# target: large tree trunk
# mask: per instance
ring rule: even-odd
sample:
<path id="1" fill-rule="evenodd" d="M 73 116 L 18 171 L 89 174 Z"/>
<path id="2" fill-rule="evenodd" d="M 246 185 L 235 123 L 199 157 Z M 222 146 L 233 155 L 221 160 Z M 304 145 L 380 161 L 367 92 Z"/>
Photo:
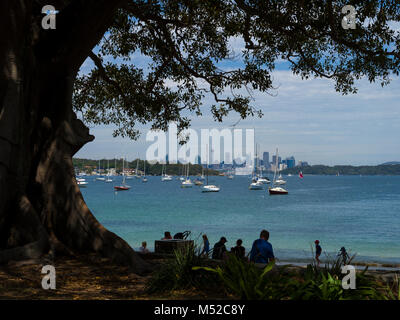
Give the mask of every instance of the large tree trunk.
<path id="1" fill-rule="evenodd" d="M 72 96 L 73 82 L 79 67 L 108 27 L 119 1 L 70 1 L 58 18 L 57 30 L 41 30 L 40 25 L 40 7 L 35 7 L 33 1 L 12 0 L 0 2 L 0 78 L 0 264 L 8 261 L 40 257 L 49 251 L 66 250 L 78 252 L 96 252 L 118 263 L 131 266 L 134 271 L 140 273 L 147 270 L 148 266 L 125 241 L 103 227 L 92 214 L 85 203 L 75 180 L 72 157 L 83 145 L 94 139 L 81 121 L 77 119 L 72 110 Z M 80 12 L 81 18 L 74 12 Z"/>

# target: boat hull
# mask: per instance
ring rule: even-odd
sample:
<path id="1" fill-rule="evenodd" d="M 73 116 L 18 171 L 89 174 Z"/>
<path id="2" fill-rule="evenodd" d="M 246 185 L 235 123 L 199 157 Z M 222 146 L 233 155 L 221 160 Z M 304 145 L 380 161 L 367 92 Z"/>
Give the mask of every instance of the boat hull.
<path id="1" fill-rule="evenodd" d="M 130 189 L 129 187 L 120 186 L 116 186 L 113 188 L 117 191 L 126 191 Z"/>
<path id="2" fill-rule="evenodd" d="M 272 195 L 284 195 L 288 194 L 288 191 L 284 190 L 285 189 L 281 190 L 269 189 L 269 194 Z"/>
<path id="3" fill-rule="evenodd" d="M 212 192 L 219 192 L 220 190 L 221 189 L 215 186 L 204 186 L 202 187 L 202 191 L 203 193 Z"/>

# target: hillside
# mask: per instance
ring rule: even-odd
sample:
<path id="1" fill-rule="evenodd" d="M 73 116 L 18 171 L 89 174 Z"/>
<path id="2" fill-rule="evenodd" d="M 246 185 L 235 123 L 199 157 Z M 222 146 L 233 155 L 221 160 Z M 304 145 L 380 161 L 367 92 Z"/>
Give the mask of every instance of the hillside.
<path id="1" fill-rule="evenodd" d="M 333 166 L 317 165 L 302 167 L 298 167 L 287 169 L 281 172 L 284 174 L 296 174 L 301 170 L 303 174 L 330 175 L 337 175 L 338 173 L 341 175 L 400 175 L 400 164 L 385 164 L 387 165 L 369 166 L 357 166 L 341 165 Z"/>

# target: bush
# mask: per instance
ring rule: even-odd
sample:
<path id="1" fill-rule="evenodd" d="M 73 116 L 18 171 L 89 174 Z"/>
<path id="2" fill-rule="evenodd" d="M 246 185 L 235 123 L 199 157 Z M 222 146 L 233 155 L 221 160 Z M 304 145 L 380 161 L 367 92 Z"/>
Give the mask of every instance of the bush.
<path id="1" fill-rule="evenodd" d="M 228 258 L 222 265 L 215 268 L 205 267 L 194 267 L 193 270 L 203 270 L 217 274 L 226 288 L 241 299 L 250 300 L 281 299 L 285 297 L 286 293 L 285 287 L 288 279 L 284 277 L 282 272 L 272 274 L 271 272 L 275 264 L 274 262 L 270 262 L 263 270 L 253 264 L 237 257 L 233 254 L 228 254 Z"/>
<path id="2" fill-rule="evenodd" d="M 156 292 L 169 291 L 177 289 L 182 289 L 194 287 L 201 288 L 201 287 L 210 286 L 210 284 L 215 284 L 216 277 L 212 277 L 204 271 L 197 271 L 193 270 L 193 266 L 201 266 L 206 265 L 207 259 L 199 255 L 199 250 L 196 246 L 188 245 L 178 250 L 175 250 L 173 258 L 165 262 L 153 275 L 147 286 L 147 290 L 149 293 Z"/>

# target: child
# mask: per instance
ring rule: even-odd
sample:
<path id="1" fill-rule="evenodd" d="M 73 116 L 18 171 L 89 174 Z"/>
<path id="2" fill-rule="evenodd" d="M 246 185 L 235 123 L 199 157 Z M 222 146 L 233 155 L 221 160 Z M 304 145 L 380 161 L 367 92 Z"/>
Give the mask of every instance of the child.
<path id="1" fill-rule="evenodd" d="M 143 243 L 142 241 L 142 245 L 139 249 L 140 252 L 143 253 L 148 253 L 149 251 L 147 248 L 147 242 L 144 241 Z"/>
<path id="2" fill-rule="evenodd" d="M 200 254 L 201 256 L 208 257 L 209 252 L 210 250 L 210 246 L 209 241 L 206 234 L 204 234 L 202 235 L 203 241 L 203 249 L 201 253 Z"/>
<path id="3" fill-rule="evenodd" d="M 319 244 L 319 240 L 315 240 L 316 252 L 316 256 L 315 258 L 317 262 L 317 266 L 321 265 L 320 264 L 319 256 L 321 255 L 322 251 L 322 249 L 320 245 Z"/>

